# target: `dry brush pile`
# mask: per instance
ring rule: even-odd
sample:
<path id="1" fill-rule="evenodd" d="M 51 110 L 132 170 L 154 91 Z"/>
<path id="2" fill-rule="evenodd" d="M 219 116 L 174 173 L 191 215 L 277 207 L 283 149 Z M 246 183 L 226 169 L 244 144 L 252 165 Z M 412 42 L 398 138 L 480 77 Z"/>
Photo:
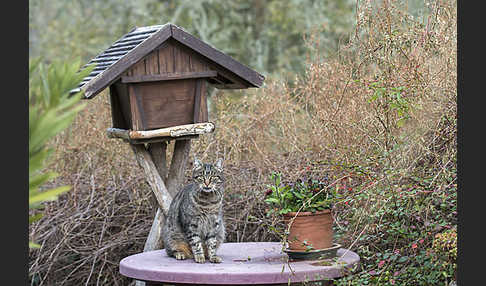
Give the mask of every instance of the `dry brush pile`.
<path id="1" fill-rule="evenodd" d="M 434 235 L 453 230 L 455 225 L 456 91 L 456 1 L 433 1 L 428 7 L 430 13 L 422 20 L 411 17 L 394 1 L 386 1 L 376 6 L 370 1 L 359 1 L 356 18 L 356 31 L 348 44 L 340 48 L 336 56 L 326 58 L 319 56 L 320 44 L 312 39 L 306 39 L 313 48 L 304 78 L 297 78 L 293 85 L 268 79 L 264 88 L 229 97 L 222 91 L 212 96 L 210 120 L 216 124 L 216 131 L 194 141 L 190 153 L 210 162 L 223 156 L 226 176 L 225 217 L 229 241 L 278 241 L 278 236 L 269 229 L 280 224 L 278 217 L 266 217 L 263 196 L 270 172 L 279 170 L 288 181 L 309 173 L 328 174 L 333 178 L 345 178 L 336 185 L 348 198 L 335 206 L 336 231 L 339 242 L 359 253 L 364 265 L 356 274 L 339 282 L 343 285 L 361 285 L 365 281 L 378 285 L 412 285 L 426 285 L 416 265 L 425 261 L 433 254 Z M 54 184 L 69 184 L 74 188 L 57 201 L 46 204 L 44 218 L 30 227 L 31 238 L 42 246 L 30 252 L 29 273 L 33 285 L 126 285 L 131 281 L 118 274 L 118 263 L 123 257 L 142 251 L 154 214 L 150 189 L 128 145 L 121 141 L 107 138 L 104 131 L 111 125 L 109 101 L 107 94 L 101 94 L 89 102 L 71 127 L 52 142 L 56 149 L 56 163 L 52 167 L 62 174 Z M 439 258 L 444 267 L 455 267 L 454 260 Z M 444 281 L 431 276 L 428 281 Z"/>

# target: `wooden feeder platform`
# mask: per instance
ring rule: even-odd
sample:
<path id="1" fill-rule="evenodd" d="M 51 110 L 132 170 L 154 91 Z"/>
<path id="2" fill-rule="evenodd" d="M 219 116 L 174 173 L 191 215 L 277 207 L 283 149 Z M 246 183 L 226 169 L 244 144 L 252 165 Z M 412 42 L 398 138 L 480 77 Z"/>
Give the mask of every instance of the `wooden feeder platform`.
<path id="1" fill-rule="evenodd" d="M 189 124 L 184 125 L 157 129 L 145 131 L 136 131 L 117 128 L 107 128 L 107 136 L 110 138 L 120 138 L 125 140 L 132 144 L 138 144 L 160 142 L 172 140 L 184 140 L 196 138 L 200 135 L 213 132 L 215 128 L 214 124 L 210 122 L 205 123 Z"/>

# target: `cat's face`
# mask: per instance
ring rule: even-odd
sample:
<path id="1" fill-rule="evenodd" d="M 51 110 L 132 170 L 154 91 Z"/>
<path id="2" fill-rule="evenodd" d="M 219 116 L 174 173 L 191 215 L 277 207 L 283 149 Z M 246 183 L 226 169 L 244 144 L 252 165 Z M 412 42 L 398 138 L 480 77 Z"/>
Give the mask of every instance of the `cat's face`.
<path id="1" fill-rule="evenodd" d="M 220 189 L 224 181 L 223 174 L 222 163 L 222 159 L 218 159 L 215 164 L 209 164 L 203 163 L 196 158 L 194 162 L 193 173 L 193 178 L 194 182 L 198 185 L 200 190 L 204 192 L 212 192 L 216 190 Z"/>

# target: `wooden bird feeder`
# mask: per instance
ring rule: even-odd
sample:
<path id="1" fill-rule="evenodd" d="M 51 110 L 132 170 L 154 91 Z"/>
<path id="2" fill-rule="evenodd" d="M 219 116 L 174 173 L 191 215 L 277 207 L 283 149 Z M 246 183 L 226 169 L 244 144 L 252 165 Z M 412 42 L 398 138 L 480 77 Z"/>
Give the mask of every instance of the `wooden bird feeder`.
<path id="1" fill-rule="evenodd" d="M 110 47 L 88 62 L 86 66 L 96 65 L 95 69 L 70 93 L 74 94 L 83 90 L 85 99 L 90 99 L 109 87 L 112 119 L 113 126 L 106 131 L 109 138 L 123 138 L 129 143 L 139 164 L 143 169 L 147 180 L 155 196 L 158 208 L 149 235 L 145 244 L 144 252 L 162 248 L 161 233 L 161 223 L 169 208 L 171 200 L 181 186 L 190 148 L 191 139 L 214 130 L 214 124 L 208 121 L 208 109 L 206 93 L 208 83 L 219 89 L 242 89 L 261 86 L 264 80 L 263 76 L 175 25 L 168 24 L 135 28 L 115 42 Z M 169 140 L 176 140 L 169 170 L 167 165 L 166 150 Z"/>
<path id="2" fill-rule="evenodd" d="M 193 136 L 214 131 L 214 125 L 208 122 L 208 111 L 206 93 L 208 83 L 219 89 L 241 89 L 261 86 L 264 80 L 263 76 L 188 33 L 178 26 L 169 24 L 135 28 L 115 42 L 107 49 L 90 61 L 87 65 L 96 65 L 95 69 L 84 79 L 73 93 L 84 89 L 86 99 L 90 99 L 109 86 L 113 127 L 107 130 L 109 136 L 115 138 L 123 138 L 134 144 L 169 140 L 176 137 Z"/>

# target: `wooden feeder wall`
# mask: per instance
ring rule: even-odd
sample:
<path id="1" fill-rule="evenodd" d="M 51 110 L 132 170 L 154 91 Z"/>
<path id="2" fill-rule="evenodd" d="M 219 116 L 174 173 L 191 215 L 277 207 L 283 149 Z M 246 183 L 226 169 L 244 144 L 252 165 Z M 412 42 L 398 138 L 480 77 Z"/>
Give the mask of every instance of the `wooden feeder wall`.
<path id="1" fill-rule="evenodd" d="M 206 97 L 207 79 L 218 77 L 218 73 L 203 59 L 190 50 L 174 41 L 167 41 L 126 71 L 120 80 L 110 86 L 110 97 L 112 109 L 113 128 L 137 130 L 148 130 L 194 123 L 208 122 L 207 95 Z M 220 76 L 220 81 L 226 80 Z"/>

